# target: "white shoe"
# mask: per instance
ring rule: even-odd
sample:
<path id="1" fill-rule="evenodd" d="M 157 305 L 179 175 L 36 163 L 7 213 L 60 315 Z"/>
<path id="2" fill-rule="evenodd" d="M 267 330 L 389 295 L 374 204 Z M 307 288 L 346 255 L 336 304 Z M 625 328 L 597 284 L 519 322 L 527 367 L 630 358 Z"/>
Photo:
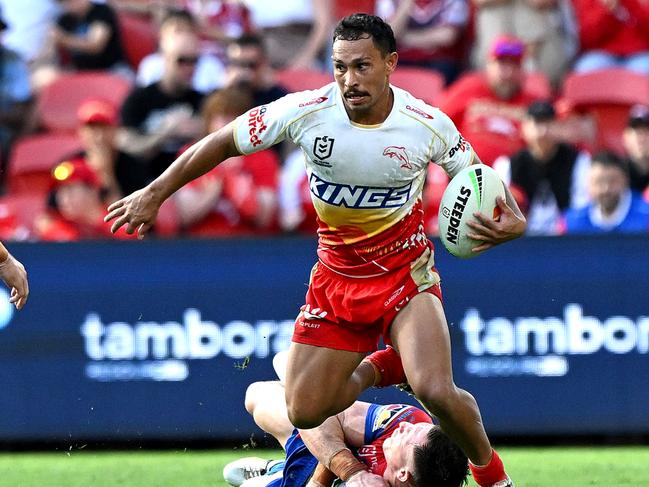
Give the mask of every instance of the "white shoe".
<path id="1" fill-rule="evenodd" d="M 506 480 L 500 481 L 495 484 L 492 485 L 492 487 L 515 487 L 513 481 L 512 483 L 511 479 L 507 478 Z"/>
<path id="2" fill-rule="evenodd" d="M 245 457 L 229 463 L 223 468 L 223 477 L 227 483 L 234 487 L 240 487 L 246 480 L 264 475 L 271 460 L 264 459 L 259 457 Z"/>
<path id="3" fill-rule="evenodd" d="M 283 474 L 283 470 L 280 470 L 271 474 L 267 474 L 260 476 L 251 478 L 245 481 L 240 487 L 264 487 L 268 485 L 272 481 L 276 479 L 281 478 Z"/>
<path id="4" fill-rule="evenodd" d="M 285 385 L 286 372 L 288 357 L 288 350 L 277 353 L 273 358 L 272 362 L 275 372 L 278 377 L 281 384 Z"/>

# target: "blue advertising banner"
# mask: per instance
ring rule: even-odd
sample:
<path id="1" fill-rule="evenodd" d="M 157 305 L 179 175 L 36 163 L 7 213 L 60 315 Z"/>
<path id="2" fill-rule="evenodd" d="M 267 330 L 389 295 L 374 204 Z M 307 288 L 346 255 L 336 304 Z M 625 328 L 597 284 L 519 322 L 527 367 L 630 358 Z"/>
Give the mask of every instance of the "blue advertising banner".
<path id="1" fill-rule="evenodd" d="M 314 262 L 316 241 L 304 238 L 163 241 L 12 245 L 12 252 L 28 266 L 32 295 L 24 311 L 16 312 L 7 302 L 7 290 L 0 291 L 0 441 L 28 441 L 246 439 L 257 430 L 242 406 L 246 388 L 252 381 L 273 379 L 272 355 L 288 347 L 294 319 L 303 301 L 310 269 Z M 456 260 L 438 245 L 437 260 L 442 276 L 446 311 L 452 336 L 455 382 L 476 395 L 489 433 L 501 435 L 649 434 L 649 237 L 594 237 L 590 238 L 529 238 L 511 242 L 469 261 Z M 407 395 L 391 389 L 370 391 L 362 398 L 387 402 L 413 402 Z"/>

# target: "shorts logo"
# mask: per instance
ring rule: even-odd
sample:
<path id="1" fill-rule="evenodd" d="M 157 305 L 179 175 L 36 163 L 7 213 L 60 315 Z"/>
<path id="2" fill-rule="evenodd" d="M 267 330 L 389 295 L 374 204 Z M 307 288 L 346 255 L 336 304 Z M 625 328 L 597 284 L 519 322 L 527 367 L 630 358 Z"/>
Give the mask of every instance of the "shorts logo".
<path id="1" fill-rule="evenodd" d="M 310 304 L 306 304 L 306 305 L 302 307 L 301 311 L 303 316 L 308 320 L 314 320 L 323 319 L 327 316 L 328 312 L 324 311 L 319 308 L 315 308 L 311 309 Z"/>
<path id="2" fill-rule="evenodd" d="M 383 150 L 383 155 L 396 160 L 400 163 L 400 168 L 412 169 L 412 166 L 409 160 L 407 152 L 405 147 L 399 146 L 388 146 Z"/>
<path id="3" fill-rule="evenodd" d="M 458 143 L 449 151 L 449 158 L 451 158 L 459 151 L 464 152 L 470 148 L 470 145 L 460 134 Z"/>
<path id="4" fill-rule="evenodd" d="M 403 285 L 397 289 L 384 303 L 384 307 L 388 307 L 403 291 L 405 287 L 405 285 Z"/>
<path id="5" fill-rule="evenodd" d="M 380 187 L 358 186 L 328 182 L 319 177 L 314 173 L 312 173 L 309 180 L 310 191 L 317 198 L 331 205 L 362 209 L 391 208 L 401 207 L 409 200 L 412 182 L 400 187 L 393 188 L 387 187 Z"/>
<path id="6" fill-rule="evenodd" d="M 313 153 L 315 158 L 317 159 L 316 163 L 329 167 L 331 167 L 331 163 L 324 163 L 323 161 L 329 158 L 332 154 L 334 142 L 335 139 L 329 136 L 320 136 L 315 138 L 313 149 Z"/>
<path id="7" fill-rule="evenodd" d="M 265 105 L 260 107 L 256 107 L 249 111 L 248 116 L 249 140 L 253 148 L 264 143 L 261 137 L 261 134 L 268 128 L 264 120 L 264 116 L 268 108 Z"/>

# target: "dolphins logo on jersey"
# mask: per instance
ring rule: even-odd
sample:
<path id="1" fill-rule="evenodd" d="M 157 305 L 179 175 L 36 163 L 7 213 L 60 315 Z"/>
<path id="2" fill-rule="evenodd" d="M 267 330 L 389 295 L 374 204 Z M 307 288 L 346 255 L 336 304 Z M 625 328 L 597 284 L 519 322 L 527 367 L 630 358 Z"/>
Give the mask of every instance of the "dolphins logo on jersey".
<path id="1" fill-rule="evenodd" d="M 400 162 L 400 167 L 412 170 L 412 166 L 409 160 L 405 147 L 399 146 L 389 146 L 384 149 L 383 154 L 385 156 L 387 156 Z"/>

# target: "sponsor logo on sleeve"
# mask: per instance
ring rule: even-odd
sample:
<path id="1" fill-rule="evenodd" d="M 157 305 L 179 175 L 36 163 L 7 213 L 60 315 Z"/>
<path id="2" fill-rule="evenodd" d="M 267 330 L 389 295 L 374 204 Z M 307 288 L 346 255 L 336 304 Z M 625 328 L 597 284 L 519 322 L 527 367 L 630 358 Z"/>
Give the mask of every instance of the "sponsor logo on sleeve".
<path id="1" fill-rule="evenodd" d="M 391 158 L 396 160 L 400 162 L 400 167 L 412 170 L 412 166 L 409 160 L 407 152 L 405 147 L 399 146 L 388 146 L 383 150 L 383 155 Z"/>
<path id="2" fill-rule="evenodd" d="M 412 105 L 408 105 L 407 104 L 406 109 L 415 113 L 426 119 L 432 119 L 435 118 L 431 115 L 416 107 L 410 106 Z"/>
<path id="3" fill-rule="evenodd" d="M 298 106 L 301 108 L 322 103 L 328 99 L 328 97 L 322 96 L 317 98 L 316 98 L 306 102 L 300 103 Z"/>
<path id="4" fill-rule="evenodd" d="M 464 152 L 470 149 L 470 145 L 469 144 L 462 136 L 463 135 L 459 135 L 459 139 L 457 143 L 454 147 L 450 149 L 449 154 L 449 158 L 452 158 L 458 151 Z"/>
<path id="5" fill-rule="evenodd" d="M 267 109 L 266 105 L 256 107 L 249 111 L 248 116 L 249 140 L 253 148 L 264 143 L 261 134 L 266 131 L 267 127 L 264 118 Z"/>

